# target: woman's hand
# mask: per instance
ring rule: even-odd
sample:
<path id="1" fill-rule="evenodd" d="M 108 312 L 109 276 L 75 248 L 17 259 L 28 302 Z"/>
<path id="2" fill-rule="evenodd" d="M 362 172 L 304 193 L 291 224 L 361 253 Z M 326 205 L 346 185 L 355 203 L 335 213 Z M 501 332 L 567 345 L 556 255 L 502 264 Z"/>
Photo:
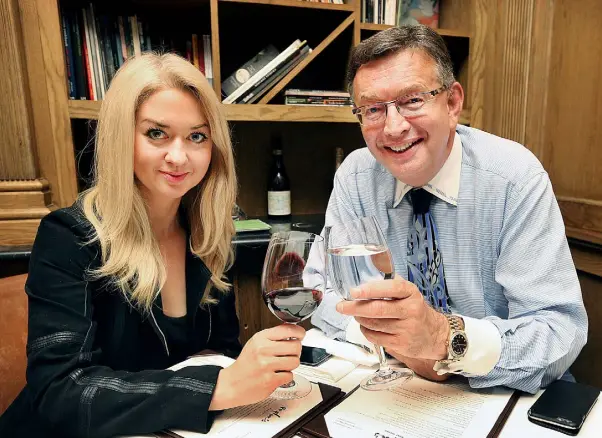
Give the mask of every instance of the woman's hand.
<path id="1" fill-rule="evenodd" d="M 219 374 L 212 400 L 209 410 L 221 410 L 243 405 L 255 403 L 265 399 L 279 386 L 290 382 L 293 378 L 292 371 L 300 365 L 301 341 L 305 335 L 305 329 L 299 326 L 285 324 L 264 330 L 255 334 L 246 344 L 237 360 L 230 366 L 222 370 Z M 286 340 L 289 338 L 295 338 L 295 340 Z"/>

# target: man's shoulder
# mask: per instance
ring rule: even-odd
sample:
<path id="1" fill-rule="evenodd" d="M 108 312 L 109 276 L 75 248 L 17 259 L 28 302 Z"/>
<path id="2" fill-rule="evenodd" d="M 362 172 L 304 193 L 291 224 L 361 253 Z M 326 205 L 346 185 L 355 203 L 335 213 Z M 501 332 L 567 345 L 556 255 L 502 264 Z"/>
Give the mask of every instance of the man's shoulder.
<path id="1" fill-rule="evenodd" d="M 380 167 L 379 163 L 376 160 L 367 147 L 362 147 L 364 148 L 357 149 L 351 152 L 344 160 L 339 169 L 344 174 L 351 174 L 374 170 Z"/>
<path id="2" fill-rule="evenodd" d="M 467 166 L 477 171 L 482 175 L 489 175 L 501 178 L 512 184 L 518 183 L 545 171 L 542 165 L 532 152 L 519 143 L 477 129 L 459 125 L 457 131 L 461 138 L 463 154 L 462 165 Z"/>

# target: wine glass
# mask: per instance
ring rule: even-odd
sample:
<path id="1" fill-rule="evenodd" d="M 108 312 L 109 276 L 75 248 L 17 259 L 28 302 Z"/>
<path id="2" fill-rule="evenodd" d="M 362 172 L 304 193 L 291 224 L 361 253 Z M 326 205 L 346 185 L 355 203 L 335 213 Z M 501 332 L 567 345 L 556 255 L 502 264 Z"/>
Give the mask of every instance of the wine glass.
<path id="1" fill-rule="evenodd" d="M 345 300 L 351 300 L 350 289 L 371 281 L 394 278 L 394 266 L 386 241 L 375 217 L 369 216 L 331 226 L 326 226 L 324 230 L 326 256 L 326 268 L 327 274 L 336 293 Z M 367 390 L 382 390 L 390 388 L 408 380 L 413 376 L 413 371 L 406 368 L 392 367 L 388 364 L 383 347 L 375 345 L 380 365 L 376 373 L 364 379 L 360 386 Z"/>
<path id="2" fill-rule="evenodd" d="M 310 317 L 322 301 L 323 291 L 317 288 L 323 288 L 323 278 L 316 281 L 316 275 L 309 275 L 305 268 L 311 252 L 323 254 L 324 250 L 323 244 L 324 240 L 321 236 L 306 232 L 294 231 L 273 233 L 269 244 L 264 262 L 261 282 L 263 298 L 270 311 L 279 319 L 285 323 L 292 324 L 297 324 Z M 278 399 L 295 399 L 304 397 L 311 392 L 312 386 L 308 380 L 300 376 L 295 376 L 292 381 L 277 388 L 270 397 Z"/>

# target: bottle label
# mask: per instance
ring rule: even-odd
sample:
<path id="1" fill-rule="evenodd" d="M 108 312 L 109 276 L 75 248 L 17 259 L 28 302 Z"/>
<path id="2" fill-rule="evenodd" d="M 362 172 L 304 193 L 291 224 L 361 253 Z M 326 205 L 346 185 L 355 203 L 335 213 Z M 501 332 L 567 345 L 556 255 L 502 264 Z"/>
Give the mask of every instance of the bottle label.
<path id="1" fill-rule="evenodd" d="M 291 214 L 291 210 L 290 191 L 268 191 L 268 215 L 273 216 L 282 216 Z"/>

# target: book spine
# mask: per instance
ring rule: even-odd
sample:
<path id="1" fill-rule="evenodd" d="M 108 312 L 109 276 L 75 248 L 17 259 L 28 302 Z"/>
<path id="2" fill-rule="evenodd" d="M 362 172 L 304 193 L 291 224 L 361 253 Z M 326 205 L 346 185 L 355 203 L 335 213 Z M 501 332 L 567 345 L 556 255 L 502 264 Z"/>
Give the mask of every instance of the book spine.
<path id="1" fill-rule="evenodd" d="M 136 56 L 140 56 L 141 54 L 141 49 L 138 29 L 137 20 L 137 16 L 135 15 L 131 17 L 130 18 L 131 33 L 132 37 L 134 50 L 134 55 Z"/>
<path id="2" fill-rule="evenodd" d="M 68 91 L 69 99 L 73 100 L 77 99 L 75 79 L 74 60 L 72 46 L 71 35 L 69 30 L 70 24 L 70 18 L 68 13 L 65 10 L 62 15 L 62 26 L 66 66 Z"/>
<path id="3" fill-rule="evenodd" d="M 83 47 L 84 43 L 84 38 L 80 29 L 83 29 L 82 18 L 78 11 L 74 10 L 72 15 L 71 26 L 71 38 L 73 46 L 74 56 L 74 64 L 76 79 L 77 95 L 78 99 L 86 100 L 89 99 L 88 88 L 88 83 L 86 75 L 86 67 L 85 69 L 86 60 Z"/>
<path id="4" fill-rule="evenodd" d="M 145 29 L 144 31 L 146 42 L 145 46 L 147 51 L 152 51 L 151 37 L 150 34 L 150 27 L 149 23 L 145 22 L 144 25 Z"/>
<path id="5" fill-rule="evenodd" d="M 213 71 L 212 60 L 211 41 L 209 35 L 203 35 L 203 41 L 204 61 L 206 74 L 205 75 L 211 86 L 213 86 Z"/>
<path id="6" fill-rule="evenodd" d="M 199 61 L 199 68 L 202 73 L 206 76 L 205 54 L 204 45 L 204 41 L 203 39 L 203 44 L 198 44 L 198 50 L 197 54 Z"/>
<path id="7" fill-rule="evenodd" d="M 89 88 L 91 100 L 100 100 L 100 95 L 99 97 L 97 86 L 95 61 L 91 33 L 91 28 L 89 22 L 89 17 L 87 9 L 82 9 L 82 14 L 84 26 L 85 40 L 85 50 L 87 61 L 87 68 L 89 83 Z"/>
<path id="8" fill-rule="evenodd" d="M 117 23 L 118 21 L 119 34 L 120 40 L 121 50 L 123 61 L 124 63 L 128 58 L 127 42 L 126 39 L 124 25 L 122 16 L 118 16 Z"/>
<path id="9" fill-rule="evenodd" d="M 241 96 L 254 86 L 256 82 L 262 78 L 267 72 L 271 71 L 274 67 L 283 63 L 289 56 L 300 48 L 305 42 L 302 43 L 300 40 L 296 40 L 286 49 L 243 84 L 231 94 L 222 102 L 227 103 L 233 103 Z"/>
<path id="10" fill-rule="evenodd" d="M 192 34 L 192 58 L 193 64 L 196 68 L 200 68 L 199 62 L 198 45 L 198 35 L 196 34 Z"/>
<path id="11" fill-rule="evenodd" d="M 146 50 L 143 26 L 144 28 L 144 22 L 139 19 L 138 18 L 137 23 L 139 40 L 140 44 L 141 52 L 142 53 L 146 52 L 147 48 Z"/>
<path id="12" fill-rule="evenodd" d="M 124 61 L 122 50 L 121 38 L 118 20 L 118 17 L 114 17 L 111 21 L 112 21 L 113 36 L 112 41 L 112 46 L 114 54 L 116 58 L 116 69 L 118 69 L 123 65 Z"/>
<path id="13" fill-rule="evenodd" d="M 262 78 L 256 82 L 256 84 L 245 94 L 238 99 L 237 99 L 236 103 L 247 103 L 253 96 L 255 93 L 253 91 L 262 90 L 262 84 L 268 83 L 272 81 L 274 77 L 278 76 L 279 73 L 290 65 L 297 63 L 302 55 L 301 50 L 297 50 L 280 65 L 275 67 Z M 249 94 L 251 95 L 249 98 Z"/>
<path id="14" fill-rule="evenodd" d="M 187 40 L 186 43 L 186 58 L 189 62 L 193 63 L 192 45 L 192 41 L 191 40 Z"/>
<path id="15" fill-rule="evenodd" d="M 110 33 L 108 27 L 108 18 L 105 14 L 105 16 L 100 16 L 98 20 L 98 26 L 100 30 L 101 40 L 101 47 L 103 51 L 104 63 L 104 68 L 106 80 L 106 84 L 107 88 L 115 73 L 115 67 L 113 55 L 111 48 Z"/>
<path id="16" fill-rule="evenodd" d="M 254 88 L 252 92 L 243 99 L 243 103 L 253 103 L 255 102 L 270 89 L 307 56 L 312 51 L 306 45 L 299 54 L 292 60 L 278 71 L 274 76 L 269 82 L 265 83 L 261 86 Z"/>
<path id="17" fill-rule="evenodd" d="M 93 4 L 90 4 L 89 7 L 89 21 L 91 41 L 93 47 L 93 51 L 92 51 L 95 63 L 95 74 L 97 86 L 97 95 L 100 99 L 104 99 L 105 85 L 102 61 L 100 47 L 98 39 L 98 33 L 96 27 L 96 23 L 94 11 Z"/>

